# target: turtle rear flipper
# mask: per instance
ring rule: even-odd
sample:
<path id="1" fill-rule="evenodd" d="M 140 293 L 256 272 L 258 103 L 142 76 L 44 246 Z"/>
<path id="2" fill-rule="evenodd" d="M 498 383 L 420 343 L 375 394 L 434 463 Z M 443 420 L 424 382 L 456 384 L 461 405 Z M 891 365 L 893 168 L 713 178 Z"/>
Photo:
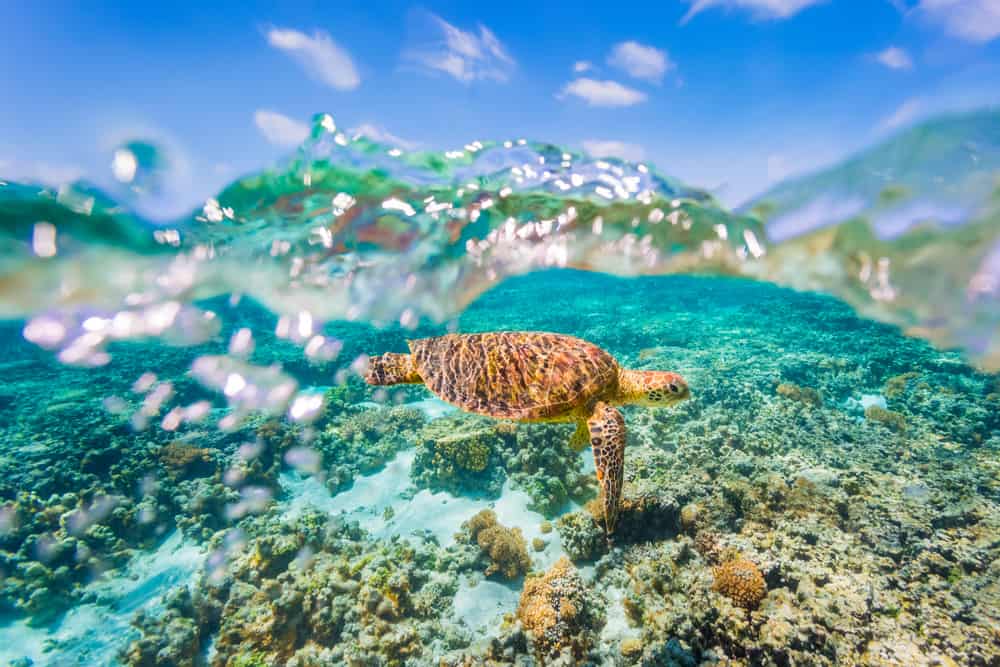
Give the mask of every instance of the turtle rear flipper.
<path id="1" fill-rule="evenodd" d="M 587 423 L 595 461 L 596 475 L 601 488 L 601 495 L 604 509 L 606 534 L 610 536 L 614 531 L 620 508 L 620 501 L 623 482 L 624 456 L 626 437 L 623 417 L 619 411 L 609 404 L 602 401 L 597 403 Z"/>
<path id="2" fill-rule="evenodd" d="M 417 370 L 411 354 L 385 353 L 381 355 L 369 357 L 368 369 L 365 374 L 365 379 L 368 384 L 375 385 L 416 384 L 424 383 Z"/>

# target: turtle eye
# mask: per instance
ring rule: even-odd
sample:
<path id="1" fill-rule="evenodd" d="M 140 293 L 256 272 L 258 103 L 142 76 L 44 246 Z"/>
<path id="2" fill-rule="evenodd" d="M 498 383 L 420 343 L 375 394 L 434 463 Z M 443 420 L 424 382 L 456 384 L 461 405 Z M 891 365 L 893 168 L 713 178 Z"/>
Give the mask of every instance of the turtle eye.
<path id="1" fill-rule="evenodd" d="M 671 383 L 668 386 L 670 391 L 675 394 L 679 393 L 680 389 L 677 384 Z"/>

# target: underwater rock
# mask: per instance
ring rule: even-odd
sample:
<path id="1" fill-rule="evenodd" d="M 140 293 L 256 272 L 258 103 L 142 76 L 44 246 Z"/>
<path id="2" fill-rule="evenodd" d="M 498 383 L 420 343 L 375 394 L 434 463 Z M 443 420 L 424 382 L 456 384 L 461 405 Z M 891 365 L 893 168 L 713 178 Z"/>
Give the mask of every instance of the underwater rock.
<path id="1" fill-rule="evenodd" d="M 603 601 L 588 590 L 578 573 L 567 558 L 563 557 L 544 574 L 528 577 L 525 581 L 517 611 L 517 618 L 531 638 L 536 653 L 542 662 L 567 650 L 576 661 L 582 659 L 594 644 L 596 635 L 604 625 L 605 614 Z"/>
<path id="2" fill-rule="evenodd" d="M 514 579 L 531 570 L 531 560 L 520 528 L 508 528 L 498 524 L 495 512 L 489 509 L 484 509 L 463 524 L 467 539 L 478 544 L 483 554 L 487 556 L 490 562 L 485 571 L 487 576 L 497 573 L 508 579 Z"/>

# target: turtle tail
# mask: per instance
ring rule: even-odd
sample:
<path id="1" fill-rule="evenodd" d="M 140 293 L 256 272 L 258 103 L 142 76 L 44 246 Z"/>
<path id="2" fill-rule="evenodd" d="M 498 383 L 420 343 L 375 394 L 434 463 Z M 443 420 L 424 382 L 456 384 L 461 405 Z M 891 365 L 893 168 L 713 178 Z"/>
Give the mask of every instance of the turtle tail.
<path id="1" fill-rule="evenodd" d="M 375 385 L 418 384 L 423 382 L 417 370 L 412 356 L 408 354 L 390 353 L 385 353 L 381 355 L 369 357 L 368 369 L 365 374 L 365 379 L 368 384 Z"/>

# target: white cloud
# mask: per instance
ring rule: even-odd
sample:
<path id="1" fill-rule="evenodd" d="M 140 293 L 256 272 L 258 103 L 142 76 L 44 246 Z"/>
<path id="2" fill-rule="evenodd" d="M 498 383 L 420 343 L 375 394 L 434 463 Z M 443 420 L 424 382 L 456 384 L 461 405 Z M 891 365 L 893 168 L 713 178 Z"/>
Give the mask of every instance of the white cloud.
<path id="1" fill-rule="evenodd" d="M 428 32 L 438 32 L 438 39 L 404 53 L 404 58 L 427 70 L 443 72 L 464 83 L 482 80 L 507 81 L 516 63 L 493 32 L 481 23 L 478 27 L 478 35 L 461 29 L 429 12 L 421 12 L 431 26 Z"/>
<path id="2" fill-rule="evenodd" d="M 920 99 L 914 98 L 905 101 L 891 114 L 882 120 L 878 129 L 884 131 L 893 130 L 910 123 L 918 117 L 924 110 L 924 105 Z"/>
<path id="3" fill-rule="evenodd" d="M 313 77 L 322 83 L 339 90 L 352 90 L 360 85 L 361 80 L 356 67 L 349 53 L 333 41 L 327 33 L 316 30 L 311 37 L 299 31 L 292 29 L 274 27 L 268 30 L 266 37 L 271 46 L 287 53 L 294 59 Z"/>
<path id="4" fill-rule="evenodd" d="M 755 20 L 769 20 L 786 19 L 811 6 L 819 4 L 827 0 L 684 0 L 692 6 L 682 20 L 682 24 L 686 23 L 696 15 L 708 9 L 717 7 L 729 10 L 735 9 L 749 11 Z"/>
<path id="5" fill-rule="evenodd" d="M 614 140 L 608 140 L 590 139 L 582 141 L 582 146 L 587 153 L 594 157 L 615 157 L 634 162 L 642 161 L 645 156 L 645 152 L 642 146 L 635 144 Z"/>
<path id="6" fill-rule="evenodd" d="M 891 46 L 876 54 L 875 57 L 879 62 L 890 69 L 899 70 L 907 70 L 912 68 L 913 64 L 911 57 L 906 51 L 898 47 Z"/>
<path id="7" fill-rule="evenodd" d="M 372 141 L 393 146 L 407 150 L 414 150 L 420 146 L 419 142 L 408 140 L 397 136 L 378 126 L 371 123 L 363 123 L 349 130 L 352 136 L 362 136 Z"/>
<path id="8" fill-rule="evenodd" d="M 270 110 L 257 110 L 254 114 L 254 123 L 263 136 L 272 144 L 283 147 L 297 147 L 310 135 L 310 128 L 307 124 Z"/>
<path id="9" fill-rule="evenodd" d="M 582 99 L 592 106 L 612 107 L 629 106 L 643 102 L 646 98 L 645 93 L 628 87 L 611 80 L 598 80 L 587 78 L 579 78 L 570 82 L 562 89 L 561 96 L 573 95 Z"/>
<path id="10" fill-rule="evenodd" d="M 656 83 L 660 82 L 667 71 L 676 67 L 665 51 L 633 41 L 626 41 L 616 45 L 608 57 L 608 64 L 623 70 L 634 78 L 641 79 Z"/>
<path id="11" fill-rule="evenodd" d="M 943 26 L 946 32 L 960 39 L 977 43 L 988 42 L 1000 36 L 1000 2 L 996 0 L 922 0 L 918 8 L 926 18 Z"/>
<path id="12" fill-rule="evenodd" d="M 592 62 L 580 60 L 582 61 L 576 61 L 573 66 L 573 73 L 582 73 L 591 70 L 593 67 Z"/>

